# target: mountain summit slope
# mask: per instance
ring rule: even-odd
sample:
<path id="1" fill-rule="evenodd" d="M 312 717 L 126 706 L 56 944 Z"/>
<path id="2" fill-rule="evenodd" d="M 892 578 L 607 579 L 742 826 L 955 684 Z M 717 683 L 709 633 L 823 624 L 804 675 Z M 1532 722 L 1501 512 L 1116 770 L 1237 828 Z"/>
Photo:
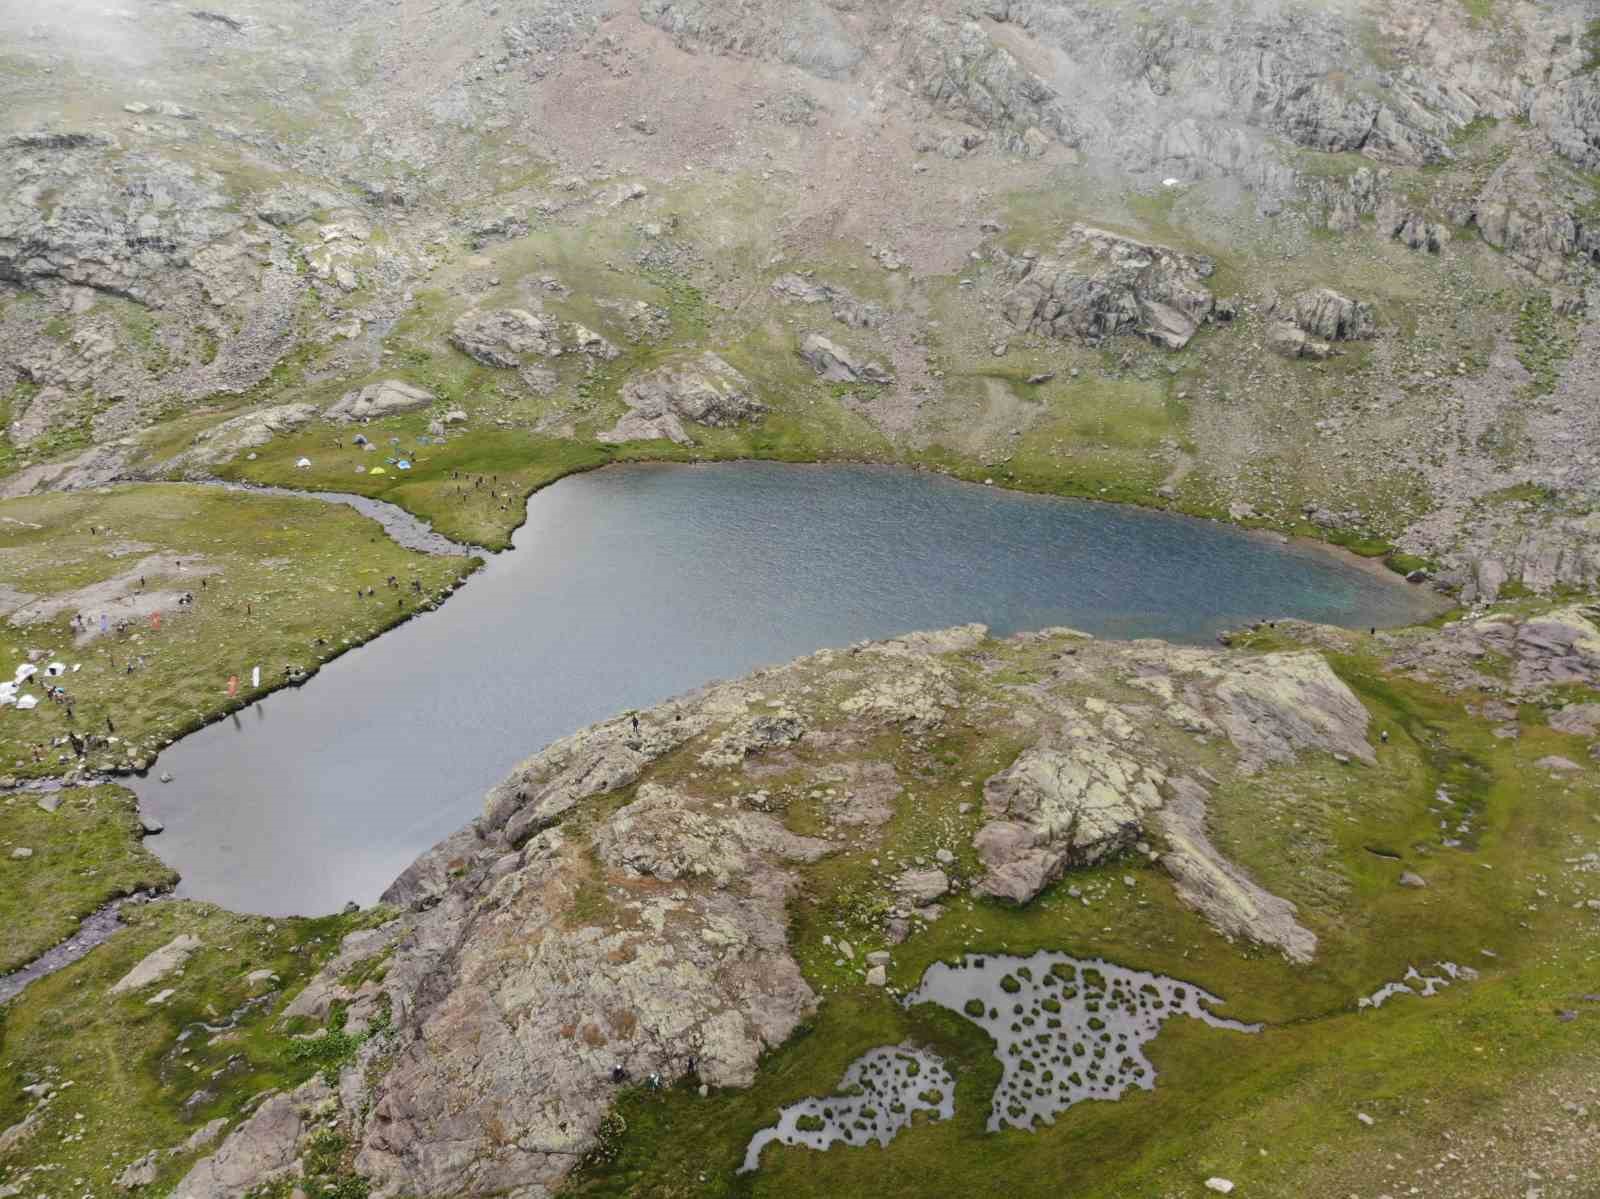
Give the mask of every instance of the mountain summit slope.
<path id="1" fill-rule="evenodd" d="M 853 456 L 918 463 L 1025 487 L 1131 500 L 1312 533 L 1433 570 L 1469 598 L 1592 583 L 1596 336 L 1586 316 L 1600 246 L 1600 30 L 1587 3 L 1109 4 L 1098 2 L 555 0 L 236 4 L 216 11 L 148 1 L 116 11 L 78 2 L 6 17 L 0 31 L 6 128 L 0 142 L 0 495 L 212 469 L 272 482 L 305 455 L 319 484 L 383 494 L 435 516 L 438 471 L 510 456 L 543 464 L 515 479 L 521 487 L 606 456 Z M 193 453 L 215 426 L 294 403 L 327 410 L 350 391 L 381 382 L 423 388 L 433 410 L 373 415 L 408 437 L 459 411 L 458 454 L 424 453 L 407 485 L 358 477 L 314 417 L 287 440 Z M 635 416 L 630 381 L 657 369 L 686 395 L 707 395 L 706 352 L 743 377 L 754 403 L 708 419 L 666 394 Z M 461 535 L 496 543 L 512 521 L 496 511 L 460 517 Z"/>

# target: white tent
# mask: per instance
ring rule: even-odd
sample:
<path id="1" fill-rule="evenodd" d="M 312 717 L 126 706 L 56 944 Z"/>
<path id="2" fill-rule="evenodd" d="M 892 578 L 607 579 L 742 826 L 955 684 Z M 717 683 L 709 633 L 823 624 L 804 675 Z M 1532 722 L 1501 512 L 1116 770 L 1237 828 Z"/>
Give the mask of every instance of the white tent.
<path id="1" fill-rule="evenodd" d="M 47 665 L 45 673 L 49 677 L 59 677 L 65 674 L 67 669 L 65 664 L 60 662 L 52 662 Z"/>
<path id="2" fill-rule="evenodd" d="M 14 683 L 20 684 L 37 673 L 37 667 L 31 664 L 24 664 L 17 667 L 14 676 Z"/>
<path id="3" fill-rule="evenodd" d="M 38 698 L 30 694 L 22 696 L 16 700 L 16 705 L 19 710 L 29 710 L 35 707 L 38 702 Z"/>
<path id="4" fill-rule="evenodd" d="M 297 461 L 296 466 L 302 469 L 309 468 L 312 464 L 309 458 L 303 457 Z"/>

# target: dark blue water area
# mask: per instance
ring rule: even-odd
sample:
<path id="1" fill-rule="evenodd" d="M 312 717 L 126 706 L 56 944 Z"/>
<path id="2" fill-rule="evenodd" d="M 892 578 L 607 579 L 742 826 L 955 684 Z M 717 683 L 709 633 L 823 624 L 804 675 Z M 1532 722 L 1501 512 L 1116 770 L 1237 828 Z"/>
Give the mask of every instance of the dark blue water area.
<path id="1" fill-rule="evenodd" d="M 305 687 L 279 693 L 168 748 L 161 759 L 173 782 L 140 781 L 140 802 L 167 825 L 151 846 L 184 876 L 179 893 L 252 912 L 315 914 L 374 899 L 416 855 L 475 816 L 485 791 L 541 746 L 599 719 L 829 646 L 979 620 L 999 635 L 1064 624 L 1104 637 L 1156 637 L 1199 644 L 1250 620 L 1294 617 L 1355 627 L 1409 624 L 1434 610 L 1429 596 L 1324 550 L 1214 523 L 1118 506 L 1029 496 L 886 467 L 746 465 L 618 467 L 564 480 L 533 497 L 513 550 L 497 556 L 444 606 L 329 664 Z"/>

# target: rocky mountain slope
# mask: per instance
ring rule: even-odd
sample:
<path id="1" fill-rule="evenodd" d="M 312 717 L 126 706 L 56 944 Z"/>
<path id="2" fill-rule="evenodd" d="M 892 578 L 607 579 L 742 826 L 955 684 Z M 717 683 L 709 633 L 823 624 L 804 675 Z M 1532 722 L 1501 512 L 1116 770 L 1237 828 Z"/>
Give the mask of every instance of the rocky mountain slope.
<path id="1" fill-rule="evenodd" d="M 1600 624 L 1581 598 L 1599 580 L 1600 22 L 1589 0 L 1420 0 L 1161 4 L 1114 0 L 231 0 L 227 3 L 0 4 L 0 564 L 0 643 L 20 659 L 97 633 L 68 619 L 91 593 L 130 605 L 107 661 L 151 686 L 130 704 L 112 674 L 73 685 L 95 727 L 46 747 L 10 725 L 0 811 L 14 965 L 116 894 L 171 883 L 142 850 L 133 800 L 95 773 L 142 766 L 174 736 L 260 694 L 198 695 L 192 678 L 267 660 L 273 688 L 446 598 L 473 563 L 422 551 L 506 544 L 529 492 L 568 472 L 625 460 L 858 459 L 902 463 L 1012 487 L 1146 504 L 1335 540 L 1460 598 L 1459 620 L 1372 636 L 1279 622 L 1210 649 L 1096 641 L 1063 629 L 996 641 L 975 626 L 824 653 L 585 730 L 538 753 L 488 796 L 482 817 L 415 863 L 375 912 L 276 922 L 180 901 L 128 905 L 123 932 L 0 1006 L 0 1199 L 134 1193 L 296 1199 L 433 1196 L 1037 1193 L 1039 1178 L 1080 1195 L 1508 1195 L 1582 1199 L 1595 1175 Z M 988 955 L 1067 955 L 1159 975 L 1213 1021 L 1175 1020 L 1123 1070 L 1138 1092 L 991 1132 L 985 1119 L 1027 1070 L 994 1057 L 1005 1012 L 909 1002 L 930 977 Z M 741 1174 L 754 1135 L 896 1052 L 949 1078 L 881 1149 L 769 1147 Z M 174 485 L 215 477 L 392 500 L 436 530 L 401 544 L 323 499 Z M 1028 977 L 1010 1035 L 1063 1018 Z M 1113 1052 L 1086 1018 L 1077 1055 Z M 157 626 L 198 580 L 206 602 Z"/>
<path id="2" fill-rule="evenodd" d="M 269 482 L 332 439 L 339 397 L 373 384 L 414 399 L 360 409 L 360 418 L 407 436 L 456 411 L 463 458 L 700 455 L 853 456 L 920 463 L 1013 485 L 1133 500 L 1311 532 L 1431 569 L 1472 597 L 1591 583 L 1597 333 L 1587 314 L 1600 245 L 1600 26 L 1583 0 L 1148 6 L 1049 0 L 814 0 L 775 7 L 732 0 L 475 0 L 469 3 L 235 4 L 222 11 L 143 0 L 114 12 L 78 2 L 5 15 L 0 226 L 0 495 L 217 468 Z M 443 453 L 424 452 L 406 488 L 317 462 L 317 483 L 393 496 L 427 515 Z"/>

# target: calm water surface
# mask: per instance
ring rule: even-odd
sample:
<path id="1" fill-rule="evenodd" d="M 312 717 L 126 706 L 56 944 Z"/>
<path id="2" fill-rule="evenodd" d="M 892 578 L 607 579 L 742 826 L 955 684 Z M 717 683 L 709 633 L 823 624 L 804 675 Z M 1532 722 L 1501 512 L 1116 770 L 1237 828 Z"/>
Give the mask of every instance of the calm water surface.
<path id="1" fill-rule="evenodd" d="M 1428 597 L 1315 549 L 1287 545 L 1221 525 L 1117 506 L 1031 497 L 887 468 L 740 465 L 616 468 L 566 479 L 533 497 L 514 552 L 499 555 L 446 605 L 331 663 L 305 688 L 281 692 L 172 746 L 160 758 L 173 783 L 144 780 L 135 789 L 168 830 L 148 843 L 184 876 L 179 894 L 268 914 L 325 913 L 351 900 L 370 903 L 416 855 L 476 815 L 484 793 L 518 762 L 555 738 L 623 710 L 832 645 L 978 620 L 999 634 L 1063 624 L 1111 637 L 1154 636 L 1197 643 L 1253 618 L 1292 616 L 1352 626 L 1403 624 L 1431 612 Z"/>

